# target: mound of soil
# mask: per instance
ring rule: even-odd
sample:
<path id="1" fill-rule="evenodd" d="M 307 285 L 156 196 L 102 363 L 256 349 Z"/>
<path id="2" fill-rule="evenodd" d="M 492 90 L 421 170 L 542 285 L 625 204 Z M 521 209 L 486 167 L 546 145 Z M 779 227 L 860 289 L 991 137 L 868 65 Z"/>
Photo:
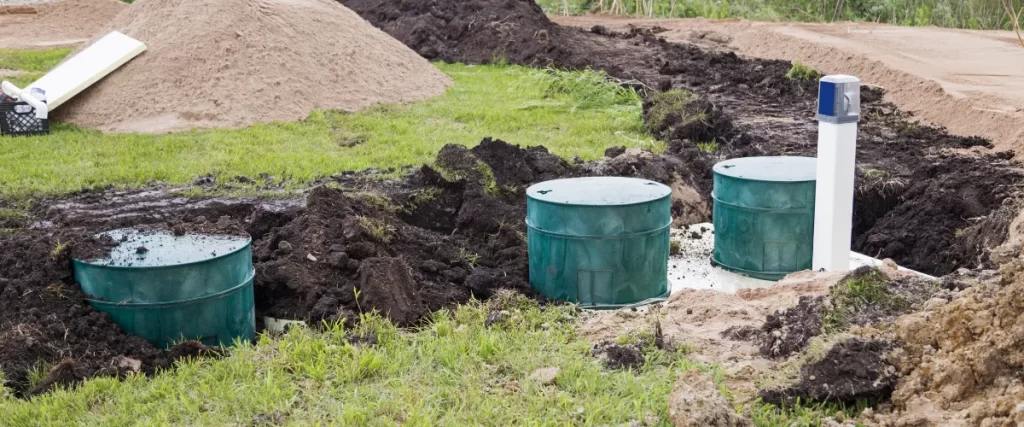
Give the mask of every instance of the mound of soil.
<path id="1" fill-rule="evenodd" d="M 66 384 L 73 380 L 96 375 L 116 375 L 125 373 L 123 357 L 137 360 L 141 371 L 151 374 L 163 361 L 163 354 L 143 339 L 125 333 L 105 315 L 94 310 L 84 300 L 85 296 L 73 282 L 68 242 L 75 239 L 74 235 L 42 231 L 21 231 L 7 234 L 0 241 L 0 264 L 4 267 L 0 276 L 0 354 L 0 366 L 8 385 L 18 392 L 29 392 L 28 372 L 34 368 L 50 369 L 45 363 L 52 364 L 62 360 L 54 380 L 33 391 L 44 391 L 54 384 Z"/>
<path id="2" fill-rule="evenodd" d="M 0 47 L 27 47 L 37 42 L 44 42 L 50 44 L 74 44 L 93 37 L 100 31 L 107 27 L 116 16 L 129 6 L 120 0 L 61 0 L 34 6 L 38 13 L 29 15 L 15 15 L 0 18 Z"/>
<path id="3" fill-rule="evenodd" d="M 317 323 L 321 320 L 351 320 L 357 311 L 377 310 L 402 326 L 414 324 L 426 313 L 457 303 L 469 302 L 470 298 L 488 299 L 499 287 L 529 292 L 525 238 L 525 185 L 572 172 L 572 166 L 541 148 L 524 149 L 489 138 L 471 150 L 453 144 L 442 148 L 433 167 L 425 166 L 408 177 L 398 189 L 391 189 L 388 197 L 320 186 L 309 194 L 305 210 L 293 220 L 273 230 L 255 244 L 257 310 L 269 316 L 305 320 Z"/>
<path id="4" fill-rule="evenodd" d="M 953 296 L 938 282 L 906 274 L 901 274 L 890 264 L 885 271 L 868 267 L 862 267 L 850 273 L 832 287 L 827 296 L 801 296 L 797 305 L 771 314 L 754 337 L 760 348 L 760 354 L 766 358 L 787 358 L 804 350 L 812 338 L 827 332 L 836 332 L 847 329 L 852 325 L 864 326 L 885 324 L 906 313 L 921 309 L 926 302 L 934 299 L 947 300 Z"/>
<path id="5" fill-rule="evenodd" d="M 341 0 L 342 3 L 419 53 L 427 59 L 451 62 L 486 63 L 505 60 L 513 63 L 543 65 L 579 54 L 573 47 L 565 44 L 564 39 L 576 31 L 560 27 L 548 20 L 543 11 L 533 0 L 496 0 L 440 1 L 419 0 L 407 1 L 377 0 Z"/>
<path id="6" fill-rule="evenodd" d="M 1024 282 L 1017 271 L 1010 270 L 1009 284 L 1002 284 L 997 280 L 975 286 L 962 292 L 952 302 L 939 301 L 928 310 L 903 316 L 895 322 L 894 329 L 903 349 L 892 358 L 903 376 L 892 396 L 893 414 L 878 415 L 874 421 L 884 425 L 1020 425 L 1024 420 L 1024 409 L 1019 404 L 1024 401 L 1024 379 L 1020 376 L 1024 366 Z"/>
<path id="7" fill-rule="evenodd" d="M 271 1 L 267 0 L 139 0 L 116 17 L 109 27 L 144 42 L 149 49 L 56 111 L 60 120 L 108 131 L 161 132 L 199 127 L 238 127 L 260 122 L 305 119 L 313 109 L 336 109 L 353 111 L 381 103 L 399 103 L 420 100 L 442 94 L 452 81 L 414 52 L 372 26 L 337 2 L 322 0 Z"/>

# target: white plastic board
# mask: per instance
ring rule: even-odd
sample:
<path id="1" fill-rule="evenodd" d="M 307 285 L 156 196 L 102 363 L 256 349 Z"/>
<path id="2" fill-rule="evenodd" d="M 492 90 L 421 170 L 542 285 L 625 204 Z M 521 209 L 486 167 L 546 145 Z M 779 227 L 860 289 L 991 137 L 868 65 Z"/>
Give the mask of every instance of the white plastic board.
<path id="1" fill-rule="evenodd" d="M 23 90 L 27 92 L 32 88 L 40 88 L 45 90 L 48 106 L 51 111 L 146 50 L 146 45 L 119 32 L 115 31 L 105 36 L 63 63 Z"/>

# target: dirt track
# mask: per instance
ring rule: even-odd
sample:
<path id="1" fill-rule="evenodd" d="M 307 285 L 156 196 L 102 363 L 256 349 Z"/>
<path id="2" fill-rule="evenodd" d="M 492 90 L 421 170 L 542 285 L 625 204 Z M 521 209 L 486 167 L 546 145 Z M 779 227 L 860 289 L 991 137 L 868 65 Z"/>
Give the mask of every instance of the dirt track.
<path id="1" fill-rule="evenodd" d="M 661 27 L 667 30 L 658 34 L 670 41 L 729 49 L 746 56 L 770 59 L 799 60 L 824 73 L 840 73 L 857 75 L 867 83 L 886 89 L 886 99 L 929 123 L 946 127 L 953 133 L 965 136 L 980 136 L 993 140 L 997 149 L 1024 153 L 1024 50 L 1011 31 L 972 31 L 936 28 L 912 28 L 860 23 L 821 24 L 768 23 L 739 20 L 675 19 L 640 19 L 600 16 L 563 17 L 551 16 L 556 23 L 586 28 L 601 25 L 615 31 L 627 29 L 631 25 L 642 27 Z"/>

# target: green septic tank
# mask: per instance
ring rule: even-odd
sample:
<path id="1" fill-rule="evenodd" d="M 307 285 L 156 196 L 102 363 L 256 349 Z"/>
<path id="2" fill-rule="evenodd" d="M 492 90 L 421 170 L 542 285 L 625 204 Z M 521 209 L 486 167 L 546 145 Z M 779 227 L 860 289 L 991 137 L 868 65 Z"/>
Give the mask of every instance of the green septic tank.
<path id="1" fill-rule="evenodd" d="M 245 236 L 186 234 L 178 237 L 167 231 L 144 231 L 125 229 L 105 233 L 120 244 L 102 258 L 74 261 L 74 277 L 88 297 L 88 303 L 98 310 L 106 313 L 127 332 L 140 336 L 163 349 L 183 340 L 198 340 L 208 345 L 231 345 L 235 339 L 252 340 L 255 336 L 255 320 L 251 239 Z"/>
<path id="2" fill-rule="evenodd" d="M 713 220 L 715 232 L 713 262 L 728 270 L 759 279 L 777 280 L 791 272 L 810 269 L 812 265 L 816 166 L 816 159 L 805 157 L 750 157 L 723 161 L 713 166 Z"/>
<path id="3" fill-rule="evenodd" d="M 642 303 L 669 296 L 667 267 L 671 218 L 671 190 L 666 186 L 649 180 L 612 177 L 593 177 L 555 180 L 533 185 L 527 189 L 527 216 L 530 283 L 535 290 L 547 298 L 575 302 L 590 308 L 611 308 Z"/>

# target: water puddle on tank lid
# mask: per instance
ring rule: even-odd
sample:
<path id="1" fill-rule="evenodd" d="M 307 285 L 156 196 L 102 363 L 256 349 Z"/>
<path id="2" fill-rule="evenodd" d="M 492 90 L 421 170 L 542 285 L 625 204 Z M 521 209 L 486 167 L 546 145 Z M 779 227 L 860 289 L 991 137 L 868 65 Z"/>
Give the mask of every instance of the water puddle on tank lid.
<path id="1" fill-rule="evenodd" d="M 247 246 L 250 242 L 249 237 L 225 235 L 209 235 L 189 233 L 176 237 L 171 231 L 153 230 L 119 229 L 100 234 L 109 236 L 120 245 L 113 248 L 107 256 L 89 261 L 90 264 L 104 265 L 118 267 L 149 267 L 172 266 L 204 261 L 233 253 Z"/>

